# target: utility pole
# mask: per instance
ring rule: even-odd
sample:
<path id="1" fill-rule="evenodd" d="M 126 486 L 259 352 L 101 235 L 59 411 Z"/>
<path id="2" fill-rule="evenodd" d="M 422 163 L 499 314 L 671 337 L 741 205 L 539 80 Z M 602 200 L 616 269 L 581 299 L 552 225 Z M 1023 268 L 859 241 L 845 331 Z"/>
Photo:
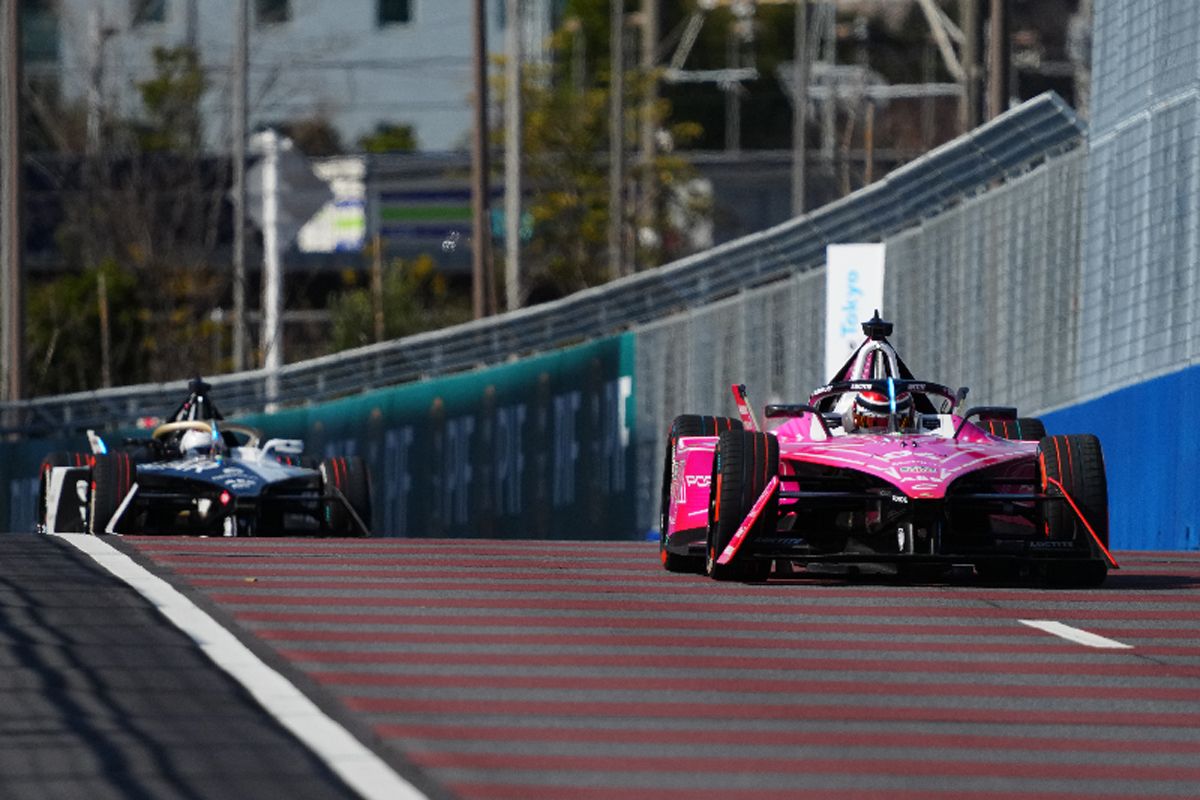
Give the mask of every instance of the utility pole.
<path id="1" fill-rule="evenodd" d="M 488 217 L 489 186 L 487 105 L 488 101 L 486 31 L 486 0 L 473 0 L 473 52 L 474 120 L 472 140 L 472 207 L 473 229 L 472 254 L 472 298 L 474 317 L 478 320 L 492 312 L 486 301 L 495 290 L 490 286 L 490 221 Z"/>
<path id="2" fill-rule="evenodd" d="M 835 153 L 837 98 L 834 88 L 835 84 L 831 82 L 829 94 L 822 108 L 822 157 L 827 169 L 833 172 L 835 163 Z M 836 64 L 837 33 L 836 26 L 836 4 L 823 0 L 822 5 L 822 38 L 824 45 L 822 60 L 828 67 L 827 74 L 832 75 Z"/>
<path id="3" fill-rule="evenodd" d="M 374 342 L 382 342 L 385 335 L 385 321 L 383 287 L 383 245 L 381 233 L 376 232 L 373 238 L 372 248 L 371 286 Z"/>
<path id="4" fill-rule="evenodd" d="M 20 138 L 21 35 L 20 26 L 20 3 L 8 0 L 0 13 L 0 365 L 0 401 L 15 401 L 22 398 L 24 391 L 23 255 L 22 200 L 22 154 Z"/>
<path id="5" fill-rule="evenodd" d="M 806 172 L 806 137 L 809 72 L 808 31 L 808 0 L 795 0 L 795 16 L 792 81 L 793 85 L 792 148 L 792 216 L 801 216 L 805 210 Z"/>
<path id="6" fill-rule="evenodd" d="M 993 119 L 1005 111 L 1008 106 L 1010 70 L 1008 0 L 991 0 L 991 11 L 989 23 L 988 118 Z"/>
<path id="7" fill-rule="evenodd" d="M 247 133 L 248 55 L 249 0 L 237 0 L 234 27 L 235 50 L 233 76 L 232 164 L 233 168 L 233 280 L 232 293 L 233 309 L 232 366 L 235 373 L 245 369 L 246 336 L 246 267 L 245 263 L 246 237 L 246 142 Z"/>
<path id="8" fill-rule="evenodd" d="M 1068 29 L 1068 52 L 1070 60 L 1075 63 L 1074 78 L 1075 83 L 1074 98 L 1076 111 L 1085 118 L 1090 118 L 1091 92 L 1091 62 L 1093 19 L 1093 0 L 1080 0 L 1076 14 L 1071 18 Z"/>
<path id="9" fill-rule="evenodd" d="M 740 129 L 740 118 L 741 112 L 740 95 L 741 83 L 736 80 L 730 80 L 725 86 L 725 151 L 735 153 L 740 151 L 741 134 Z M 727 42 L 727 69 L 732 72 L 737 70 L 740 65 L 740 48 L 736 26 L 731 26 Z"/>
<path id="10" fill-rule="evenodd" d="M 624 0 L 610 0 L 610 97 L 609 226 L 608 237 L 610 278 L 616 278 L 624 275 L 623 230 L 624 141 Z"/>
<path id="11" fill-rule="evenodd" d="M 505 290 L 506 310 L 513 311 L 521 306 L 520 268 L 520 239 L 522 188 L 521 182 L 522 132 L 521 79 L 523 21 L 521 0 L 505 0 L 507 25 L 506 36 L 505 157 Z"/>
<path id="12" fill-rule="evenodd" d="M 97 303 L 100 331 L 101 367 L 101 387 L 108 388 L 112 386 L 111 357 L 110 310 L 107 288 L 107 281 L 105 273 L 102 269 L 97 276 Z"/>
<path id="13" fill-rule="evenodd" d="M 263 246 L 263 290 L 261 342 L 263 353 L 263 366 L 267 373 L 266 397 L 269 404 L 278 401 L 278 374 L 284 360 L 283 349 L 282 309 L 283 305 L 279 231 L 279 171 L 278 167 L 281 138 L 275 130 L 269 129 L 259 135 L 263 151 L 262 193 L 263 215 L 262 223 Z"/>
<path id="14" fill-rule="evenodd" d="M 93 160 L 98 156 L 100 148 L 103 102 L 104 31 L 101 6 L 91 8 L 88 20 L 88 86 L 87 97 L 86 142 L 87 155 Z"/>
<path id="15" fill-rule="evenodd" d="M 981 27 L 979 0 L 960 0 L 960 5 L 963 35 L 962 55 L 963 77 L 963 89 L 960 104 L 960 132 L 965 133 L 975 128 L 980 123 L 980 75 L 979 60 Z"/>
<path id="16" fill-rule="evenodd" d="M 656 106 L 658 97 L 656 69 L 659 34 L 659 15 L 658 0 L 641 0 L 642 37 L 641 41 L 640 66 L 645 84 L 645 95 L 641 110 L 640 143 L 642 169 L 641 182 L 641 225 L 656 231 L 656 211 L 658 203 L 656 176 L 654 166 L 656 154 Z"/>

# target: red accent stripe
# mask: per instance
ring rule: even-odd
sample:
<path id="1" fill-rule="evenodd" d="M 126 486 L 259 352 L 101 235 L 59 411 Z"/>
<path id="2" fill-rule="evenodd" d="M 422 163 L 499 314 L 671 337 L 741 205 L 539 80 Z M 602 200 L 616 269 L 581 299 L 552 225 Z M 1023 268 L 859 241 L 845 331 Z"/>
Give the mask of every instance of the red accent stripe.
<path id="1" fill-rule="evenodd" d="M 1047 479 L 1060 490 L 1076 515 L 1102 552 L 1109 563 L 1115 569 L 1120 569 L 1119 565 L 1109 550 L 1104 544 L 1089 522 L 1083 514 L 1071 496 L 1060 482 L 1052 478 Z"/>
<path id="2" fill-rule="evenodd" d="M 447 781 L 445 785 L 465 800 L 560 800 L 565 797 L 575 800 L 658 800 L 795 800 L 799 797 L 813 797 L 822 800 L 878 800 L 882 797 L 892 800 L 1063 800 L 1070 797 L 1078 800 L 1084 796 L 1034 790 L 1021 792 L 959 789 L 949 790 L 928 789 L 901 790 L 890 787 L 885 791 L 827 787 L 802 792 L 794 788 L 765 788 L 741 789 L 728 787 L 710 788 L 689 787 L 685 789 L 664 787 L 649 788 L 622 786 L 618 788 L 556 783 L 522 783 L 518 782 L 488 783 L 477 781 Z M 1103 795 L 1104 800 L 1146 800 L 1148 795 L 1142 792 Z"/>
<path id="3" fill-rule="evenodd" d="M 262 608 L 311 607 L 331 607 L 363 609 L 365 613 L 384 613 L 386 609 L 410 607 L 415 601 L 412 597 L 339 595 L 322 597 L 270 594 L 263 592 L 247 593 L 212 593 L 211 598 L 217 602 Z M 621 601 L 613 597 L 580 599 L 544 596 L 533 592 L 528 596 L 474 598 L 438 597 L 438 608 L 497 609 L 539 609 L 549 611 L 571 611 L 609 610 Z M 885 618 L 909 620 L 918 617 L 1011 619 L 1047 613 L 1044 604 L 1031 603 L 1027 605 L 1003 607 L 912 605 L 888 604 L 886 608 L 870 608 L 871 614 Z M 1064 607 L 1053 611 L 1060 619 L 1105 620 L 1181 620 L 1191 622 L 1197 618 L 1195 608 L 1163 609 L 1140 609 L 1133 607 L 1108 609 Z M 773 616 L 791 616 L 797 614 L 797 607 L 790 604 L 774 607 L 764 603 L 761 593 L 743 592 L 744 600 L 732 588 L 705 605 L 706 612 L 713 614 L 765 614 Z M 806 606 L 805 613 L 831 617 L 859 617 L 865 612 L 861 604 L 834 605 Z M 643 593 L 647 598 L 657 596 L 661 602 L 663 594 L 660 589 L 656 594 L 649 591 Z"/>
<path id="4" fill-rule="evenodd" d="M 649 619 L 590 614 L 535 616 L 522 614 L 458 613 L 451 615 L 431 615 L 393 611 L 381 616 L 356 612 L 290 611 L 247 609 L 235 613 L 236 618 L 249 626 L 273 624 L 402 626 L 433 625 L 443 629 L 461 627 L 523 626 L 527 628 L 589 626 L 611 629 L 634 629 L 643 632 L 661 630 L 666 633 L 711 631 L 715 622 L 734 625 L 743 633 L 764 631 L 793 634 L 816 634 L 835 633 L 896 636 L 913 635 L 939 636 L 948 638 L 985 636 L 1029 639 L 1031 630 L 1022 625 L 970 624 L 938 624 L 934 622 L 867 623 L 850 620 L 741 619 L 737 621 L 705 618 L 677 611 Z M 1195 627 L 1148 630 L 1139 625 L 1129 626 L 1110 625 L 1101 632 L 1110 637 L 1123 638 L 1133 633 L 1139 640 L 1178 639 L 1195 639 Z M 1074 602 L 1070 595 L 1080 593 L 1056 592 L 1052 595 L 1057 602 Z M 1105 602 L 1113 602 L 1115 592 L 1105 591 Z"/>
<path id="5" fill-rule="evenodd" d="M 265 640 L 306 644 L 315 642 L 356 644 L 365 643 L 420 645 L 446 645 L 612 647 L 658 647 L 666 649 L 724 648 L 735 652 L 757 644 L 752 640 L 733 636 L 673 635 L 667 632 L 650 635 L 603 633 L 564 634 L 560 632 L 516 633 L 409 631 L 387 633 L 375 631 L 305 631 L 266 629 L 254 631 L 256 635 Z M 872 640 L 841 639 L 820 641 L 820 647 L 825 651 L 912 653 L 923 654 L 936 647 L 940 654 L 1013 654 L 1013 641 L 991 642 L 961 641 L 934 644 L 896 639 L 884 641 Z M 1020 642 L 1020 653 L 1053 654 L 1079 654 L 1079 646 L 1068 641 L 1052 641 L 1037 643 Z M 1170 655 L 1199 655 L 1200 648 L 1194 647 L 1160 648 L 1171 651 Z M 774 646 L 781 648 L 790 645 L 800 650 L 812 643 L 774 640 Z M 621 684 L 633 688 L 628 678 L 620 678 Z M 638 679 L 635 686 L 640 687 L 644 684 Z M 1194 690 L 1189 697 L 1198 699 Z"/>
<path id="6" fill-rule="evenodd" d="M 985 661 L 955 661 L 942 658 L 912 659 L 893 656 L 877 659 L 854 657 L 763 657 L 706 653 L 698 654 L 667 653 L 657 654 L 614 652 L 577 653 L 511 653 L 482 649 L 478 652 L 414 651 L 360 651 L 356 652 L 278 648 L 280 654 L 294 662 L 359 666 L 424 665 L 439 668 L 447 666 L 577 667 L 596 668 L 606 667 L 663 669 L 671 671 L 713 669 L 794 671 L 830 671 L 848 674 L 870 672 L 938 675 L 940 680 L 952 675 L 970 676 L 978 674 L 1048 676 L 1060 676 L 1068 666 L 1070 675 L 1140 678 L 1200 678 L 1200 667 L 1155 663 L 1124 655 L 1117 659 L 1068 663 L 1042 663 L 1020 662 L 998 658 Z M 1192 713 L 1193 725 L 1200 726 L 1200 715 Z"/>
<path id="7" fill-rule="evenodd" d="M 714 525 L 720 518 L 720 510 L 722 491 L 722 484 L 723 476 L 721 472 L 718 472 L 714 491 L 716 492 L 715 496 L 713 516 L 714 518 Z"/>
<path id="8" fill-rule="evenodd" d="M 176 568 L 172 570 L 197 586 L 213 588 L 245 588 L 247 578 L 254 577 L 258 587 L 271 590 L 333 589 L 434 594 L 485 591 L 511 595 L 569 591 L 575 598 L 612 593 L 615 584 L 593 581 L 572 583 L 569 578 L 532 576 L 527 579 L 495 579 L 469 565 L 456 568 L 464 573 L 463 577 L 450 574 L 454 569 L 407 571 L 386 570 L 333 569 L 309 576 L 306 571 L 280 571 L 272 561 L 260 564 L 231 566 L 226 573 L 219 567 L 198 569 Z M 835 617 L 851 606 L 863 607 L 886 602 L 889 608 L 910 615 L 939 615 L 942 609 L 933 595 L 885 589 L 873 592 L 840 586 L 835 579 L 828 581 L 796 577 L 788 582 L 803 594 L 805 614 L 820 615 L 829 607 Z M 712 586 L 681 577 L 666 585 L 655 585 L 652 580 L 622 583 L 620 591 L 631 598 L 655 597 L 668 589 L 672 597 L 704 597 L 733 604 L 751 595 L 739 586 Z M 1054 591 L 1052 600 L 1072 604 L 1072 611 L 1101 618 L 1113 612 L 1105 606 L 1148 601 L 1144 594 L 1114 590 L 1099 595 L 1085 590 Z M 1045 611 L 1046 594 L 1019 590 L 1004 595 L 978 587 L 965 586 L 943 596 L 948 601 L 996 605 L 1020 604 L 1022 608 Z M 1157 614 L 1197 608 L 1196 594 L 1165 595 L 1151 598 L 1155 606 L 1134 619 L 1154 618 Z M 687 605 L 681 602 L 660 602 L 655 605 L 655 614 L 675 625 L 683 621 L 679 616 Z M 724 608 L 758 613 L 756 609 L 730 605 Z M 1159 574 L 1181 576 L 1193 573 L 1174 571 Z M 637 624 L 655 627 L 652 620 L 644 620 Z M 938 631 L 943 626 L 927 626 L 926 630 Z M 331 597 L 325 602 L 335 604 L 342 601 Z M 656 570 L 652 563 L 643 565 L 646 570 Z M 830 622 L 816 621 L 818 628 Z M 957 624 L 949 630 L 963 630 Z"/>
<path id="9" fill-rule="evenodd" d="M 779 483 L 778 478 L 773 478 L 755 500 L 747 516 L 741 523 L 717 561 L 723 565 L 727 564 L 733 559 L 748 537 L 750 532 L 757 523 L 768 502 L 771 495 L 777 490 Z"/>
<path id="10" fill-rule="evenodd" d="M 740 729 L 735 732 L 738 743 L 745 746 L 838 747 L 895 747 L 897 738 L 912 735 L 919 737 L 922 747 L 933 749 L 960 749 L 1000 753 L 1006 750 L 1047 752 L 1169 754 L 1195 754 L 1195 742 L 1164 740 L 1012 736 L 973 734 L 935 734 L 922 729 L 916 734 L 897 724 L 885 732 L 859 731 L 844 732 L 833 729 L 810 731 L 780 728 L 772 730 Z M 373 729 L 382 737 L 437 741 L 576 742 L 660 745 L 664 738 L 662 730 L 655 727 L 606 727 L 590 721 L 572 725 L 565 722 L 561 725 L 515 727 L 465 723 L 450 719 L 443 721 L 429 721 L 416 724 L 379 724 Z"/>
<path id="11" fill-rule="evenodd" d="M 569 755 L 541 752 L 509 753 L 469 752 L 406 748 L 406 756 L 417 765 L 432 769 L 466 769 L 503 773 L 509 770 L 618 773 L 657 772 L 734 775 L 752 773 L 776 775 L 863 775 L 912 777 L 914 770 L 913 759 L 872 757 L 822 758 L 797 754 L 791 757 L 753 757 L 741 754 L 719 758 L 700 756 L 608 755 Z M 931 753 L 921 760 L 921 774 L 947 778 L 1013 778 L 1015 773 L 1024 779 L 1200 781 L 1200 766 L 1075 763 L 1062 759 L 1049 763 L 946 759 Z M 878 796 L 889 797 L 891 792 L 881 792 Z"/>
<path id="12" fill-rule="evenodd" d="M 1038 457 L 1041 482 L 1041 486 L 1044 494 L 1048 486 L 1045 454 L 1039 445 Z M 1043 533 L 1046 539 L 1050 537 L 1050 528 L 1048 519 L 1043 519 Z"/>
<path id="13" fill-rule="evenodd" d="M 908 706 L 856 706 L 839 703 L 824 705 L 805 702 L 727 703 L 709 705 L 692 701 L 674 702 L 615 702 L 488 699 L 483 705 L 478 698 L 419 698 L 343 696 L 343 703 L 356 712 L 375 713 L 426 714 L 433 715 L 454 714 L 476 715 L 482 712 L 499 715 L 619 718 L 769 720 L 908 722 L 1074 725 L 1126 725 L 1192 729 L 1200 725 L 1200 716 L 1194 713 L 1134 712 L 1103 710 L 1085 711 L 948 707 L 936 709 L 921 701 Z M 913 762 L 907 761 L 910 772 Z"/>

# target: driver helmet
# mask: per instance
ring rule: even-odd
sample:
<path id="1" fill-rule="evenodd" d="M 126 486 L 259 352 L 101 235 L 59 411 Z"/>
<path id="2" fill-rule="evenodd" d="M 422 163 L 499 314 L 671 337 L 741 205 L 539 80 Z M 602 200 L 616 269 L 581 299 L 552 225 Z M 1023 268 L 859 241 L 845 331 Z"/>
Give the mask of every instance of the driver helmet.
<path id="1" fill-rule="evenodd" d="M 213 440 L 211 434 L 207 432 L 199 430 L 188 430 L 183 433 L 179 445 L 180 451 L 187 455 L 199 455 L 211 449 Z"/>
<path id="2" fill-rule="evenodd" d="M 856 429 L 887 430 L 891 405 L 886 394 L 870 391 L 863 391 L 856 395 L 852 412 Z M 895 406 L 897 429 L 901 430 L 911 426 L 914 408 L 913 399 L 908 391 L 897 392 L 895 399 Z"/>

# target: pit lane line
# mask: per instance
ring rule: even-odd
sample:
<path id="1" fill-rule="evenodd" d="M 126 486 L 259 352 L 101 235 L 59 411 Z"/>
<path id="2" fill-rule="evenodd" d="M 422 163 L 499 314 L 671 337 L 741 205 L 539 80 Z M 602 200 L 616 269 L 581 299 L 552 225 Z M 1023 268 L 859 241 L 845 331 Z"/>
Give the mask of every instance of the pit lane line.
<path id="1" fill-rule="evenodd" d="M 140 594 L 170 621 L 191 638 L 212 661 L 247 689 L 266 711 L 295 736 L 365 800 L 429 800 L 426 796 L 351 735 L 343 726 L 327 716 L 289 681 L 262 661 L 232 634 L 173 587 L 97 537 L 84 534 L 51 534 L 69 543 Z"/>
<path id="2" fill-rule="evenodd" d="M 1020 619 L 1019 622 L 1030 627 L 1035 628 L 1081 645 L 1099 649 L 1133 649 L 1133 646 L 1059 622 L 1050 620 L 1032 620 Z"/>

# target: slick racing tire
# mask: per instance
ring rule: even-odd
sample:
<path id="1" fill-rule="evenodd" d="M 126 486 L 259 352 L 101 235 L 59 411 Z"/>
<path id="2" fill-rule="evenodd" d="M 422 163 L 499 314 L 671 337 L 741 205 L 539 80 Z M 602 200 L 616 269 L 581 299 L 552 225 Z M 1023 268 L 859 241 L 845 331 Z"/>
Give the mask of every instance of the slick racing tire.
<path id="1" fill-rule="evenodd" d="M 332 488 L 336 488 L 346 499 L 369 533 L 371 526 L 371 505 L 369 473 L 362 458 L 357 456 L 325 458 L 321 461 L 319 466 L 326 494 L 330 494 Z M 324 510 L 324 522 L 329 532 L 337 536 L 347 536 L 364 535 L 347 511 L 340 498 L 326 500 Z"/>
<path id="2" fill-rule="evenodd" d="M 722 431 L 743 430 L 742 421 L 724 417 L 697 415 L 679 415 L 673 422 L 669 430 L 662 475 L 660 513 L 660 559 L 664 568 L 669 572 L 696 573 L 704 571 L 704 559 L 671 552 L 667 549 L 666 537 L 668 529 L 676 445 L 680 436 L 716 436 Z"/>
<path id="3" fill-rule="evenodd" d="M 983 427 L 991 434 L 997 437 L 1011 440 L 1032 441 L 1039 441 L 1046 437 L 1046 430 L 1041 420 L 1037 418 L 1020 418 L 1016 420 L 988 420 L 983 422 Z"/>
<path id="4" fill-rule="evenodd" d="M 1061 497 L 1062 493 L 1053 481 L 1058 482 L 1074 502 L 1104 548 L 1108 547 L 1109 527 L 1107 486 L 1104 460 L 1099 440 L 1093 434 L 1048 436 L 1039 442 L 1039 464 L 1043 493 Z M 1053 541 L 1071 541 L 1089 546 L 1095 557 L 1089 560 L 1054 562 L 1047 564 L 1047 579 L 1051 584 L 1075 586 L 1098 586 L 1107 577 L 1107 563 L 1093 541 L 1092 536 L 1068 501 L 1045 504 L 1042 516 L 1046 537 Z"/>
<path id="5" fill-rule="evenodd" d="M 778 440 L 773 434 L 735 430 L 721 433 L 714 457 L 709 509 L 706 556 L 706 573 L 716 580 L 764 580 L 770 572 L 771 561 L 748 558 L 743 553 L 726 565 L 719 564 L 717 560 L 764 489 L 778 471 L 779 453 Z M 778 500 L 776 495 L 769 500 L 748 536 L 753 537 L 768 531 L 777 524 Z"/>
<path id="6" fill-rule="evenodd" d="M 281 454 L 274 457 L 283 465 L 312 469 L 319 469 L 320 464 L 319 460 L 314 457 L 306 455 L 285 455 Z"/>
<path id="7" fill-rule="evenodd" d="M 88 466 L 91 458 L 89 454 L 78 452 L 55 451 L 47 455 L 43 460 L 39 469 L 39 492 L 37 510 L 38 517 L 36 522 L 41 530 L 46 526 L 49 512 L 48 503 L 48 495 L 50 475 L 50 470 L 54 467 L 79 467 Z"/>
<path id="8" fill-rule="evenodd" d="M 115 453 L 95 455 L 92 470 L 92 480 L 87 527 L 88 532 L 93 535 L 102 535 L 122 502 L 132 487 L 135 477 L 135 467 L 128 453 L 116 452 Z"/>

